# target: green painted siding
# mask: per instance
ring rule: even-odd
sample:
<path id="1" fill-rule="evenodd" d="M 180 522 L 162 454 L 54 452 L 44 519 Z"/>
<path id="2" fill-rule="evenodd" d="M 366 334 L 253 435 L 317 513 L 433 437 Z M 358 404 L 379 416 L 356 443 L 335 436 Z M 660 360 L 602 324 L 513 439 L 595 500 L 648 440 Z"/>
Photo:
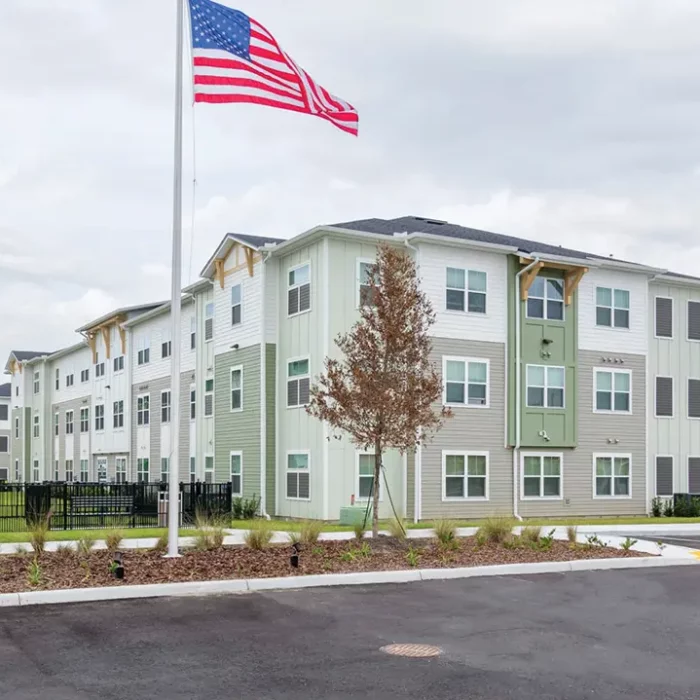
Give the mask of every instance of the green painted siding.
<path id="1" fill-rule="evenodd" d="M 266 434 L 266 490 L 267 512 L 272 515 L 277 514 L 276 491 L 276 444 L 275 440 L 276 432 L 276 408 L 275 403 L 276 391 L 276 346 L 272 344 L 266 344 Z"/>
<path id="2" fill-rule="evenodd" d="M 243 487 L 243 498 L 260 497 L 260 345 L 255 345 L 239 350 L 233 350 L 215 357 L 215 480 L 219 482 L 230 481 L 230 451 L 240 451 L 242 455 Z M 243 366 L 243 382 L 242 411 L 231 412 L 231 367 Z"/>
<path id="3" fill-rule="evenodd" d="M 577 314 L 578 298 L 575 292 L 571 304 L 565 308 L 563 321 L 527 318 L 527 302 L 520 301 L 521 325 L 521 447 L 575 447 L 577 443 L 577 410 L 578 321 Z M 527 369 L 528 364 L 565 367 L 565 409 L 532 408 L 527 406 Z M 508 268 L 508 296 L 509 364 L 508 382 L 509 388 L 509 444 L 515 444 L 515 384 L 516 368 L 515 345 L 515 294 L 516 274 L 522 268 L 517 257 L 509 255 Z M 563 278 L 562 271 L 545 268 L 541 275 L 551 278 Z M 540 431 L 546 431 L 549 441 L 539 435 Z"/>

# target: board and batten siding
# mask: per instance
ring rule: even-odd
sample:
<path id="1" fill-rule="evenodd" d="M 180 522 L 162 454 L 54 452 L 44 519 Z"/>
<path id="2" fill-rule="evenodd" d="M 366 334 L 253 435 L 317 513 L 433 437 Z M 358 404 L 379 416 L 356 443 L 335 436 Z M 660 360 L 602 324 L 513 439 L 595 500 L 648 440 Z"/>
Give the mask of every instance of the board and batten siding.
<path id="1" fill-rule="evenodd" d="M 94 418 L 89 396 L 84 396 L 53 405 L 51 410 L 52 418 L 52 435 L 54 447 L 52 457 L 52 472 L 50 477 L 53 481 L 54 461 L 59 460 L 59 471 L 61 480 L 65 479 L 65 460 L 73 460 L 74 481 L 79 479 L 80 465 L 80 459 L 89 459 L 90 452 L 84 453 L 81 450 L 80 409 L 90 407 L 90 413 L 91 429 Z M 73 411 L 73 434 L 66 435 L 66 415 L 67 411 Z M 54 414 L 59 414 L 59 434 L 57 438 L 53 434 L 53 418 Z M 89 445 L 91 431 L 85 434 Z"/>
<path id="2" fill-rule="evenodd" d="M 619 352 L 637 354 L 646 354 L 648 346 L 648 311 L 649 299 L 647 275 L 616 270 L 591 268 L 582 278 L 577 291 L 578 307 L 578 343 L 580 349 L 596 351 L 602 348 L 609 352 Z M 598 287 L 629 291 L 629 329 L 598 326 L 596 314 Z"/>
<path id="3" fill-rule="evenodd" d="M 640 515 L 647 511 L 646 485 L 647 471 L 646 436 L 646 410 L 647 392 L 646 357 L 642 355 L 624 354 L 617 352 L 580 350 L 579 354 L 578 379 L 579 412 L 578 445 L 575 449 L 541 449 L 533 448 L 523 449 L 522 453 L 563 454 L 563 491 L 561 500 L 539 499 L 523 501 L 521 493 L 519 504 L 520 514 L 526 517 L 620 515 Z M 596 368 L 613 370 L 622 369 L 632 371 L 632 414 L 598 413 L 593 412 Z M 616 455 L 631 455 L 631 498 L 594 498 L 594 469 L 593 460 L 595 454 Z"/>
<path id="4" fill-rule="evenodd" d="M 700 380 L 700 341 L 688 338 L 689 311 L 688 302 L 700 302 L 700 287 L 662 283 L 658 281 L 649 286 L 649 399 L 650 413 L 648 419 L 650 496 L 669 493 L 667 480 L 657 486 L 656 457 L 672 458 L 672 491 L 678 493 L 690 492 L 690 472 L 691 459 L 700 457 L 700 419 L 688 416 L 690 399 L 689 380 Z M 657 377 L 669 378 L 672 382 L 672 416 L 657 416 L 655 411 L 657 403 Z M 656 337 L 656 297 L 665 301 L 658 307 L 663 316 L 660 320 L 659 330 L 665 333 L 671 330 L 672 337 Z M 668 397 L 661 404 L 669 405 Z M 663 464 L 668 464 L 668 459 L 662 459 Z M 694 326 L 691 337 L 696 334 Z"/>
<path id="5" fill-rule="evenodd" d="M 437 337 L 462 339 L 467 337 L 471 340 L 505 343 L 507 331 L 507 256 L 503 254 L 467 249 L 463 246 L 451 246 L 420 243 L 417 247 L 419 251 L 417 257 L 421 287 L 428 297 L 436 313 L 436 322 L 430 332 Z M 486 314 L 461 311 L 446 310 L 446 271 L 448 267 L 485 272 L 487 277 Z M 465 289 L 465 305 L 467 293 Z"/>
<path id="6" fill-rule="evenodd" d="M 453 417 L 448 419 L 432 441 L 422 447 L 421 472 L 421 511 L 420 516 L 422 520 L 447 517 L 454 518 L 478 518 L 495 514 L 507 515 L 512 513 L 512 451 L 505 448 L 505 345 L 500 343 L 442 338 L 432 338 L 433 348 L 432 359 L 441 375 L 444 356 L 465 357 L 489 360 L 488 407 L 452 407 Z M 488 452 L 488 500 L 467 499 L 443 501 L 442 454 L 444 450 L 462 452 Z"/>
<path id="7" fill-rule="evenodd" d="M 266 348 L 266 428 L 266 507 L 268 514 L 272 515 L 277 514 L 276 483 L 277 483 L 276 460 L 276 345 L 267 343 Z"/>
<path id="8" fill-rule="evenodd" d="M 214 403 L 215 425 L 215 482 L 230 482 L 230 451 L 238 451 L 242 453 L 243 489 L 242 497 L 249 499 L 254 497 L 259 498 L 261 493 L 260 461 L 260 347 L 256 345 L 215 355 L 215 386 Z M 242 387 L 242 411 L 231 411 L 231 368 L 239 366 L 243 368 Z"/>

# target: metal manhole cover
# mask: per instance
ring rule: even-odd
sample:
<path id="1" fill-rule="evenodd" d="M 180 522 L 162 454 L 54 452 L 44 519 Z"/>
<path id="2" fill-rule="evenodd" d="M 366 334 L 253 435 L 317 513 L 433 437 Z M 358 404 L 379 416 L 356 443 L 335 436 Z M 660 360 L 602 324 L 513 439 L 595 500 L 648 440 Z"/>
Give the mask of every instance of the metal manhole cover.
<path id="1" fill-rule="evenodd" d="M 435 657 L 440 655 L 441 649 L 437 646 L 417 644 L 394 644 L 385 646 L 380 649 L 383 652 L 392 655 L 417 658 Z"/>

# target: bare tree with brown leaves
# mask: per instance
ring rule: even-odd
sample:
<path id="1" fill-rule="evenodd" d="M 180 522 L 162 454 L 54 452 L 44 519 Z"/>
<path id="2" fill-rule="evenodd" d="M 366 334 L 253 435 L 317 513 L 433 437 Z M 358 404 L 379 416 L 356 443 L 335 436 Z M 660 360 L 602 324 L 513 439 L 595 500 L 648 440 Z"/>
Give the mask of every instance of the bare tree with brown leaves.
<path id="1" fill-rule="evenodd" d="M 395 448 L 403 455 L 431 437 L 451 414 L 450 409 L 443 406 L 437 412 L 432 405 L 442 397 L 442 380 L 430 358 L 431 342 L 427 332 L 436 320 L 432 306 L 419 287 L 415 263 L 405 250 L 382 244 L 378 251 L 375 265 L 370 267 L 360 285 L 361 318 L 347 333 L 336 338 L 336 344 L 343 354 L 343 359 L 325 358 L 325 370 L 312 390 L 307 412 L 330 425 L 333 430 L 347 433 L 354 444 L 364 450 L 374 449 L 373 512 L 372 529 L 373 537 L 378 536 L 378 515 L 379 489 L 384 451 Z"/>

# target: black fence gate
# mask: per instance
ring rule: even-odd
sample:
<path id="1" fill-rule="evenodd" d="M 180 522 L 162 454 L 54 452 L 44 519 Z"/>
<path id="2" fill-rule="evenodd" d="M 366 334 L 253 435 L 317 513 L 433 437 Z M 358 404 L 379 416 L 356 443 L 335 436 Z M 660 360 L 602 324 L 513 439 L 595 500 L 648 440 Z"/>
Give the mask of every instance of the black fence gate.
<path id="1" fill-rule="evenodd" d="M 166 526 L 168 491 L 166 483 L 135 483 L 123 484 L 46 482 L 41 484 L 0 484 L 0 532 L 24 531 L 33 521 L 48 519 L 52 530 L 120 528 L 153 528 Z M 230 520 L 232 508 L 232 486 L 230 482 L 217 484 L 192 482 L 179 484 L 181 519 L 181 525 L 185 527 L 194 525 L 197 516 Z"/>

